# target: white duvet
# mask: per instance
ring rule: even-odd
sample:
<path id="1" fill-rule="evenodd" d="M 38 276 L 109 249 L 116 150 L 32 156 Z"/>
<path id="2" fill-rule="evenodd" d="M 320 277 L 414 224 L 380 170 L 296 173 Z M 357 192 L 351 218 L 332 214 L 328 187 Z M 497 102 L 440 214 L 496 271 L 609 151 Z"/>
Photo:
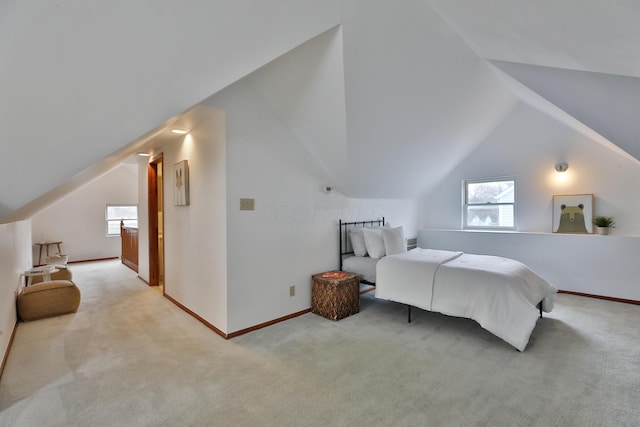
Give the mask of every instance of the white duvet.
<path id="1" fill-rule="evenodd" d="M 525 265 L 515 260 L 499 257 L 429 249 L 416 248 L 405 253 L 384 257 L 376 265 L 376 297 L 401 303 L 453 316 L 469 318 L 476 321 L 484 328 L 521 351 L 525 349 L 539 316 L 537 305 L 541 303 L 544 311 L 551 312 L 557 290 Z"/>

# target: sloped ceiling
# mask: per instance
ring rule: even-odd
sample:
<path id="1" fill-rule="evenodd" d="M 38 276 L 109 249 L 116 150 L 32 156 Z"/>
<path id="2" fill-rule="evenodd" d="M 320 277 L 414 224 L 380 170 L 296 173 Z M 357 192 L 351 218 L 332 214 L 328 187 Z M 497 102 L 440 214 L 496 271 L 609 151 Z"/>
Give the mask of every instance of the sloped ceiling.
<path id="1" fill-rule="evenodd" d="M 296 136 L 333 179 L 329 184 L 347 196 L 358 198 L 414 198 L 428 191 L 461 160 L 465 158 L 514 107 L 518 100 L 502 82 L 488 64 L 477 56 L 464 42 L 423 0 L 403 0 L 399 2 L 369 0 L 356 2 L 346 2 L 342 26 L 307 42 L 246 77 L 253 88 Z"/>
<path id="2" fill-rule="evenodd" d="M 495 65 L 555 105 L 615 144 L 636 158 L 640 160 L 640 121 L 637 116 L 640 109 L 640 78 L 607 74 L 519 64 L 495 61 Z"/>
<path id="3" fill-rule="evenodd" d="M 465 40 L 474 51 L 482 58 L 549 67 L 640 77 L 640 57 L 638 47 L 640 43 L 640 2 L 633 0 L 602 1 L 598 0 L 528 1 L 499 0 L 426 0 Z"/>
<path id="4" fill-rule="evenodd" d="M 112 167 L 152 138 L 160 137 L 178 114 L 308 40 L 342 23 L 342 47 L 328 42 L 329 59 L 343 54 L 344 88 L 332 85 L 331 97 L 307 111 L 314 119 L 293 114 L 291 128 L 350 196 L 365 198 L 415 197 L 427 192 L 490 133 L 518 102 L 519 93 L 508 88 L 499 74 L 504 73 L 553 104 L 557 112 L 569 116 L 638 158 L 637 123 L 627 112 L 637 111 L 640 70 L 640 3 L 635 0 L 564 0 L 560 2 L 516 2 L 507 0 L 249 0 L 240 3 L 223 0 L 169 0 L 60 2 L 52 0 L 0 1 L 0 129 L 0 222 L 24 218 L 69 189 L 65 186 Z M 312 135 L 323 122 L 337 127 L 319 137 Z M 291 100 L 281 99 L 273 107 L 292 110 Z M 308 58 L 320 67 L 327 63 L 319 58 Z M 330 72 L 335 77 L 338 63 L 333 61 Z M 335 159 L 346 152 L 346 165 Z M 323 148 L 320 139 L 331 139 Z"/>
<path id="5" fill-rule="evenodd" d="M 473 52 L 461 37 L 423 0 L 381 1 L 346 1 L 343 22 L 346 108 L 349 165 L 351 176 L 346 190 L 349 196 L 361 198 L 414 198 L 428 192 L 480 143 L 514 107 L 517 100 L 485 62 Z"/>
<path id="6" fill-rule="evenodd" d="M 302 43 L 339 24 L 341 19 L 341 0 L 251 0 L 239 1 L 217 0 L 64 1 L 48 0 L 3 0 L 0 4 L 0 170 L 0 221 L 26 218 L 43 204 L 33 203 L 97 163 L 101 163 L 131 142 L 152 132 L 198 102 Z M 104 167 L 113 167 L 118 164 L 107 161 Z M 124 153 L 115 160 L 121 161 L 130 153 Z"/>
<path id="7" fill-rule="evenodd" d="M 247 76 L 246 80 L 261 99 L 287 127 L 316 161 L 331 180 L 325 184 L 336 187 L 348 182 L 348 154 L 345 108 L 344 62 L 342 32 L 341 27 L 336 27 L 292 50 L 278 59 Z"/>
<path id="8" fill-rule="evenodd" d="M 550 114 L 563 122 L 562 114 L 567 114 L 634 157 L 640 160 L 640 124 L 636 117 L 640 101 L 640 2 L 633 0 L 606 2 L 595 0 L 565 0 L 557 2 L 515 2 L 508 0 L 481 1 L 469 0 L 428 0 L 435 10 L 458 32 L 479 56 L 488 60 L 501 70 L 557 107 L 556 112 Z"/>

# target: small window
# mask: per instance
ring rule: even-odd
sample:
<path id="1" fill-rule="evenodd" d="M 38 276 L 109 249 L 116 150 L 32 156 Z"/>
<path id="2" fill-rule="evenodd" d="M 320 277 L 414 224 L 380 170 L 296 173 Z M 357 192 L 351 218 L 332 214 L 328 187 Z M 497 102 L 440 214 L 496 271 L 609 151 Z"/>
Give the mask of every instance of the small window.
<path id="1" fill-rule="evenodd" d="M 472 179 L 464 180 L 463 187 L 464 196 L 463 205 L 463 229 L 492 229 L 515 230 L 515 202 L 516 186 L 515 177 L 508 177 L 504 178 Z"/>
<path id="2" fill-rule="evenodd" d="M 138 228 L 138 205 L 106 205 L 106 214 L 107 236 L 120 236 L 120 221 L 124 220 L 124 226 Z"/>

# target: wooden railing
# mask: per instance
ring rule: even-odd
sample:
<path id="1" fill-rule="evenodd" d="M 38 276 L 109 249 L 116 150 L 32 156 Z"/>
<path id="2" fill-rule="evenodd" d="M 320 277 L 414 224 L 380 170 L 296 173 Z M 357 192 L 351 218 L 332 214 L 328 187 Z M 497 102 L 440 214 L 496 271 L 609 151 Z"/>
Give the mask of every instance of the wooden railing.
<path id="1" fill-rule="evenodd" d="M 121 262 L 136 272 L 138 272 L 138 228 L 125 227 L 123 221 L 120 222 L 121 238 Z"/>

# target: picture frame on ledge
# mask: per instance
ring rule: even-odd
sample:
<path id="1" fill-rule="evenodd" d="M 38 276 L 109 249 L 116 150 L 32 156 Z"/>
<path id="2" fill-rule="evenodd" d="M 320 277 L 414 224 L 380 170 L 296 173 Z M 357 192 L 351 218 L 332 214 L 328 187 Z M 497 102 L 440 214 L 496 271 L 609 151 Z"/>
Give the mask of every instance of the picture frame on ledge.
<path id="1" fill-rule="evenodd" d="M 174 206 L 189 206 L 189 169 L 187 160 L 183 160 L 174 164 Z"/>
<path id="2" fill-rule="evenodd" d="M 594 194 L 577 194 L 575 195 L 554 195 L 552 204 L 553 208 L 552 229 L 554 233 L 586 234 L 593 234 L 593 208 Z"/>

